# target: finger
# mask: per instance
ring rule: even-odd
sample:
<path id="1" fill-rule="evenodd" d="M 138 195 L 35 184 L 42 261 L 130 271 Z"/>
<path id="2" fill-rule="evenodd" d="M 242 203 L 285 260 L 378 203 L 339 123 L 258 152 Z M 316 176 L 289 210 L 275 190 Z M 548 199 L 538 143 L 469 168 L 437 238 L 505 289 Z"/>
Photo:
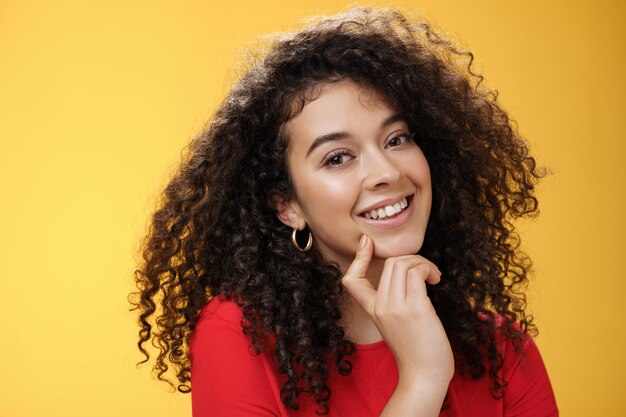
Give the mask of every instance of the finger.
<path id="1" fill-rule="evenodd" d="M 414 267 L 414 262 L 417 260 L 408 258 L 408 259 L 397 260 L 393 265 L 389 287 L 389 302 L 393 305 L 398 305 L 405 302 L 407 290 L 407 275 L 410 268 Z"/>
<path id="2" fill-rule="evenodd" d="M 422 278 L 431 285 L 437 284 L 440 280 L 441 275 L 441 271 L 437 268 L 435 264 L 429 261 L 425 258 L 418 255 L 406 255 L 394 259 L 394 268 L 401 268 L 400 273 L 405 273 L 405 277 L 408 270 L 418 265 L 424 265 L 428 268 L 424 270 L 425 274 Z"/>
<path id="3" fill-rule="evenodd" d="M 373 241 L 366 235 L 362 235 L 360 242 L 355 258 L 342 279 L 342 283 L 344 286 L 359 305 L 369 312 L 372 308 L 373 301 L 376 296 L 376 291 L 367 278 L 367 272 L 373 253 Z"/>
<path id="4" fill-rule="evenodd" d="M 366 235 L 362 235 L 355 257 L 345 274 L 343 278 L 366 278 L 367 272 L 373 253 L 373 243 L 371 238 Z"/>
<path id="5" fill-rule="evenodd" d="M 422 271 L 422 279 L 432 285 L 439 283 L 441 275 L 441 271 L 437 267 L 435 264 L 425 258 L 418 255 L 416 255 L 412 258 L 409 258 L 408 261 L 410 263 L 409 268 L 419 265 L 423 265 L 426 267 Z"/>
<path id="6" fill-rule="evenodd" d="M 403 256 L 390 258 L 386 261 L 377 290 L 377 298 L 378 302 L 381 306 L 392 305 L 397 305 L 405 302 L 407 295 L 407 275 L 409 270 L 417 266 L 421 266 L 420 278 L 424 281 L 429 280 L 431 284 L 436 283 L 440 273 L 434 264 L 423 257 L 416 255 L 407 255 Z"/>
<path id="7" fill-rule="evenodd" d="M 428 259 L 420 255 L 403 255 L 395 258 L 396 260 L 413 259 L 420 259 L 426 263 L 427 263 L 432 266 L 433 270 L 438 273 L 434 275 L 438 275 L 441 272 L 437 265 Z"/>
<path id="8" fill-rule="evenodd" d="M 435 266 L 433 269 L 432 265 L 429 269 L 427 279 L 426 277 L 426 282 L 427 282 L 432 285 L 438 284 L 441 280 L 442 272 Z"/>
<path id="9" fill-rule="evenodd" d="M 429 314 L 436 313 L 433 305 L 428 295 L 427 290 L 426 282 L 423 277 L 428 272 L 423 269 L 426 266 L 422 265 L 408 271 L 407 286 L 406 304 L 418 309 L 421 314 Z"/>
<path id="10" fill-rule="evenodd" d="M 409 270 L 407 276 L 407 287 L 406 300 L 411 301 L 418 300 L 427 295 L 426 285 L 424 277 L 429 272 L 424 264 L 421 264 Z"/>
<path id="11" fill-rule="evenodd" d="M 381 306 L 385 306 L 388 302 L 391 285 L 392 278 L 393 274 L 393 267 L 397 259 L 394 258 L 386 260 L 378 283 L 377 290 L 377 298 Z"/>

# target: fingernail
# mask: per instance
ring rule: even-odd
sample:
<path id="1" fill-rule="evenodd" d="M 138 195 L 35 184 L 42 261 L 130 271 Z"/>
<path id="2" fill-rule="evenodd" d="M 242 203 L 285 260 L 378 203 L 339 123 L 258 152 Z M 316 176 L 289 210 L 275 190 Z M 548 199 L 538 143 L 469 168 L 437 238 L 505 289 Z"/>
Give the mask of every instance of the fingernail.
<path id="1" fill-rule="evenodd" d="M 367 243 L 367 235 L 362 235 L 360 242 L 359 249 L 364 249 Z"/>

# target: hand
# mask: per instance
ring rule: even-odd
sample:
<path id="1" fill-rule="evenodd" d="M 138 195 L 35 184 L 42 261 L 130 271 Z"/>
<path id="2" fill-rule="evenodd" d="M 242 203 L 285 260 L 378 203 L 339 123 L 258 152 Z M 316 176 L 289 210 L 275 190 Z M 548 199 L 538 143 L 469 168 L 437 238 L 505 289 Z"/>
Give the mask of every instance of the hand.
<path id="1" fill-rule="evenodd" d="M 410 255 L 388 258 L 385 263 L 377 291 L 366 277 L 374 248 L 372 239 L 363 235 L 355 258 L 342 279 L 343 284 L 354 299 L 371 317 L 393 354 L 399 369 L 400 384 L 423 384 L 435 387 L 444 387 L 444 395 L 454 371 L 454 362 L 451 348 L 443 327 L 427 294 L 426 283 L 435 284 L 440 281 L 441 274 L 435 265 L 420 255 Z"/>

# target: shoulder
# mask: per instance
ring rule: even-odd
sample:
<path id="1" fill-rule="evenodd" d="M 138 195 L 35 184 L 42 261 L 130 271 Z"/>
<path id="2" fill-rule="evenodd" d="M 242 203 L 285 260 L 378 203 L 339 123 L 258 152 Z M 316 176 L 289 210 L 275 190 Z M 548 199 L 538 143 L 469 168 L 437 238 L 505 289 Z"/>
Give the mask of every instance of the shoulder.
<path id="1" fill-rule="evenodd" d="M 242 312 L 240 307 L 232 299 L 228 299 L 221 295 L 214 297 L 201 309 L 199 319 L 196 325 L 197 326 L 203 323 L 215 321 L 232 324 L 241 327 Z"/>
<path id="2" fill-rule="evenodd" d="M 524 361 L 528 357 L 533 360 L 540 359 L 539 351 L 532 336 L 525 330 L 519 322 L 514 322 L 509 326 L 506 317 L 494 313 L 492 321 L 494 328 L 495 339 L 499 350 L 504 360 L 503 366 L 503 370 L 506 371 L 507 367 L 511 367 Z"/>
<path id="3" fill-rule="evenodd" d="M 554 395 L 547 371 L 538 348 L 532 336 L 524 332 L 518 324 L 513 326 L 519 330 L 519 338 L 506 337 L 505 330 L 506 318 L 495 314 L 483 318 L 492 323 L 498 349 L 501 356 L 500 366 L 497 372 L 497 378 L 504 383 L 504 396 L 495 399 L 491 391 L 493 382 L 490 377 L 488 372 L 484 372 L 480 378 L 475 379 L 464 373 L 456 372 L 450 386 L 450 405 L 455 414 L 460 416 L 489 415 L 504 411 L 504 416 L 532 416 L 551 417 L 558 416 L 558 411 Z M 492 364 L 485 362 L 487 368 Z"/>
<path id="4" fill-rule="evenodd" d="M 271 416 L 286 415 L 280 401 L 280 391 L 267 354 L 257 354 L 253 351 L 250 338 L 244 334 L 241 322 L 243 315 L 240 308 L 234 301 L 219 297 L 214 297 L 202 308 L 199 319 L 192 334 L 190 343 L 192 388 L 192 410 L 194 416 Z"/>
<path id="5" fill-rule="evenodd" d="M 215 354 L 221 350 L 224 354 L 235 346 L 241 347 L 241 350 L 246 349 L 250 344 L 250 339 L 244 334 L 241 322 L 243 315 L 241 309 L 236 303 L 221 296 L 213 297 L 201 310 L 199 318 L 192 333 L 190 341 L 190 350 L 193 366 L 193 360 L 206 355 L 210 353 Z"/>
<path id="6" fill-rule="evenodd" d="M 497 347 L 503 359 L 501 375 L 505 380 L 515 372 L 518 366 L 526 362 L 543 368 L 543 363 L 537 346 L 532 336 L 524 330 L 520 324 L 516 322 L 511 325 L 507 326 L 507 318 L 497 313 L 493 313 L 489 315 L 483 314 L 481 318 L 492 323 Z"/>
<path id="7" fill-rule="evenodd" d="M 502 329 L 505 320 L 500 317 L 497 321 L 497 335 L 503 360 L 500 372 L 502 378 L 505 382 L 504 407 L 508 415 L 533 416 L 558 416 L 558 410 L 552 386 L 542 357 L 533 337 L 522 330 L 517 323 L 515 327 L 522 332 L 520 338 L 507 338 Z"/>
<path id="8" fill-rule="evenodd" d="M 544 361 L 534 340 L 530 335 L 525 334 L 521 343 L 521 347 L 518 352 L 510 341 L 505 343 L 504 362 L 501 375 L 506 382 L 504 401 L 505 409 L 509 411 L 510 415 L 549 416 L 558 416 L 558 410 L 554 394 Z"/>

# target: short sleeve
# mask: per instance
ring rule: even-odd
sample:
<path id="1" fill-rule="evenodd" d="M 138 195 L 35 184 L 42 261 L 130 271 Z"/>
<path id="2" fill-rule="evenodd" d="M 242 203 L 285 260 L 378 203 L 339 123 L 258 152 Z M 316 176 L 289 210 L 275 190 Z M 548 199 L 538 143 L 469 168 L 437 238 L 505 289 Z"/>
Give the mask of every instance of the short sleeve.
<path id="1" fill-rule="evenodd" d="M 272 391 L 262 358 L 250 350 L 250 339 L 244 335 L 238 320 L 232 314 L 225 316 L 217 311 L 212 311 L 202 315 L 194 330 L 190 344 L 191 355 L 192 413 L 194 417 L 248 416 L 265 417 L 281 415 L 276 402 L 276 393 Z M 232 306 L 221 304 L 227 310 Z"/>
<path id="2" fill-rule="evenodd" d="M 504 417 L 554 417 L 559 415 L 554 394 L 545 366 L 538 349 L 532 338 L 528 335 L 523 339 L 522 353 L 517 353 L 509 340 L 506 345 L 505 362 L 503 368 L 503 377 L 508 382 L 504 398 Z"/>

